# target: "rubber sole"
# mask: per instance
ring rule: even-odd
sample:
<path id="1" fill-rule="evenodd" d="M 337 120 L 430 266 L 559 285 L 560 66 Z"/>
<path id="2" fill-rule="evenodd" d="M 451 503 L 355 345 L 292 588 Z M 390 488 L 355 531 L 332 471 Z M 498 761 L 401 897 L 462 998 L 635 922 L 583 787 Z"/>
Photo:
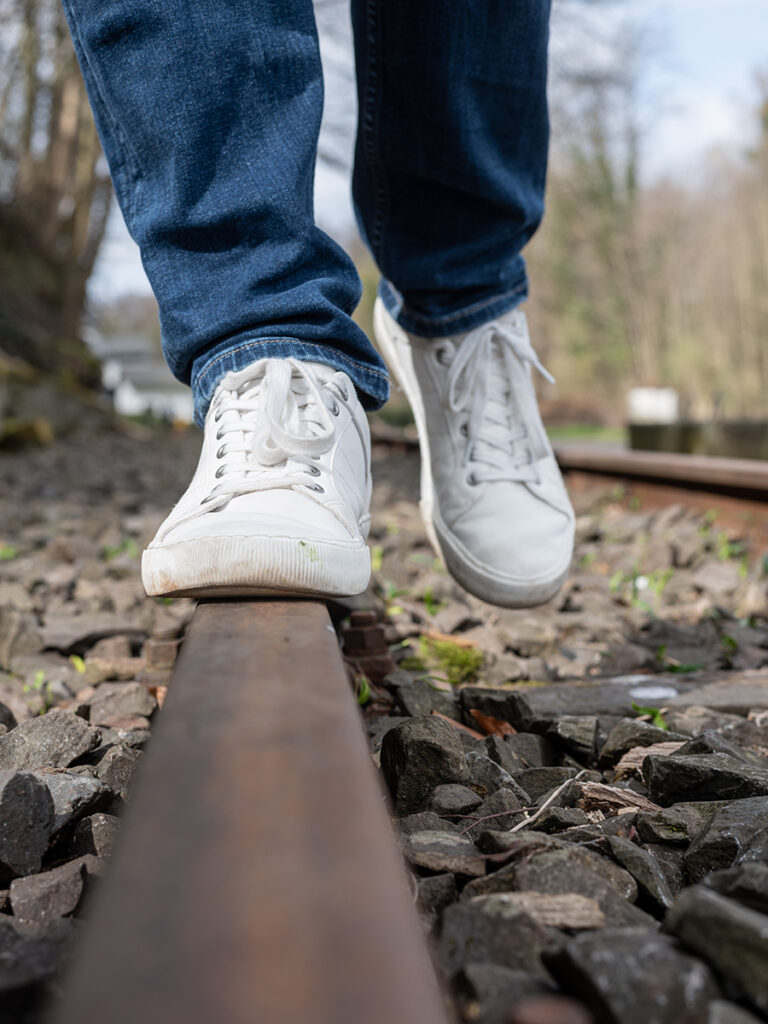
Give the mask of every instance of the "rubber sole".
<path id="1" fill-rule="evenodd" d="M 404 391 L 412 409 L 419 439 L 421 458 L 421 491 L 420 510 L 427 535 L 436 553 L 442 560 L 451 576 L 473 595 L 491 604 L 512 608 L 534 607 L 545 603 L 557 594 L 568 575 L 571 557 L 549 577 L 532 580 L 517 580 L 494 573 L 492 569 L 474 559 L 457 538 L 442 524 L 436 505 L 431 469 L 430 449 L 424 408 L 413 365 L 410 345 L 401 343 L 392 337 L 382 302 L 377 298 L 373 318 L 374 332 L 378 345 Z"/>
<path id="2" fill-rule="evenodd" d="M 148 596 L 190 597 L 281 596 L 311 596 L 323 598 L 351 596 L 364 592 L 370 580 L 370 552 L 364 543 L 346 545 L 278 537 L 242 537 L 236 536 L 195 539 L 146 549 L 142 557 L 142 580 Z"/>

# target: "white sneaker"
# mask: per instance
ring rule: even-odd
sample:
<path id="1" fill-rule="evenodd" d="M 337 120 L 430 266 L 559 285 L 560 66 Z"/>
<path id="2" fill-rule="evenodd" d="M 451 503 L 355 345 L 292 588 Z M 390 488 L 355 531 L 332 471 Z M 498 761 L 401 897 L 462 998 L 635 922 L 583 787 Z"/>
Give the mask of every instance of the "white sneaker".
<path id="1" fill-rule="evenodd" d="M 409 399 L 417 426 L 422 456 L 421 511 L 430 540 L 453 577 L 473 594 L 491 603 L 509 607 L 529 607 L 545 602 L 555 595 L 567 576 L 573 551 L 574 514 L 540 417 L 530 371 L 532 365 L 550 379 L 530 344 L 525 315 L 518 309 L 467 333 L 432 340 L 405 333 L 388 313 L 379 298 L 374 309 L 374 333 L 382 351 Z"/>
<path id="2" fill-rule="evenodd" d="M 349 596 L 366 590 L 370 575 L 370 556 L 365 542 L 370 524 L 370 436 L 366 418 L 348 376 L 323 364 L 292 359 L 262 359 L 239 372 L 226 374 L 216 391 L 206 418 L 201 456 L 191 484 L 142 556 L 142 579 L 148 595 L 222 596 L 279 595 Z"/>

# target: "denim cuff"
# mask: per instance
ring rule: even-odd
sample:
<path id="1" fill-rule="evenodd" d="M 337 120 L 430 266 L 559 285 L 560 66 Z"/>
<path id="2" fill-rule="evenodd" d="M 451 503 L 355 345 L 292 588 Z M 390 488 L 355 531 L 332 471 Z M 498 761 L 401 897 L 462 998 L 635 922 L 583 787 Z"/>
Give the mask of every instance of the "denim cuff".
<path id="1" fill-rule="evenodd" d="M 289 338 L 255 339 L 240 339 L 236 345 L 217 352 L 213 351 L 196 359 L 193 365 L 191 385 L 194 398 L 194 416 L 196 424 L 202 428 L 211 401 L 218 385 L 228 372 L 241 370 L 262 358 L 294 358 L 304 361 L 319 362 L 346 373 L 355 386 L 362 405 L 368 412 L 379 408 L 389 399 L 389 379 L 386 373 L 351 358 L 344 353 L 330 346 L 308 343 Z"/>
<path id="2" fill-rule="evenodd" d="M 382 278 L 379 287 L 379 294 L 388 312 L 404 330 L 425 338 L 437 338 L 463 333 L 497 318 L 515 308 L 528 298 L 528 278 L 523 264 L 522 272 L 509 289 L 478 301 L 470 303 L 461 309 L 442 316 L 425 316 L 407 307 L 403 296 L 390 282 Z"/>

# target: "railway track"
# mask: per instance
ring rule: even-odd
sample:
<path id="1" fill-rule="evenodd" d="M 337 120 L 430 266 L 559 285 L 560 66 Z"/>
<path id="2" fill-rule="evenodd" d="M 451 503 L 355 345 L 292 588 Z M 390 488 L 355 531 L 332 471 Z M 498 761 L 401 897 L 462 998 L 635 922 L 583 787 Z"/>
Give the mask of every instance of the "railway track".
<path id="1" fill-rule="evenodd" d="M 260 601 L 201 602 L 188 631 L 160 721 L 130 806 L 116 854 L 51 1024 L 81 1024 L 98 1007 L 107 1007 L 110 1024 L 185 1022 L 189 1024 L 445 1024 L 448 1018 L 392 834 L 388 812 L 360 726 L 357 708 L 326 607 L 317 601 Z M 556 454 L 573 487 L 592 487 L 596 480 L 621 481 L 658 504 L 713 501 L 763 537 L 762 506 L 768 496 L 768 467 L 742 460 L 702 459 L 560 444 Z M 556 1024 L 573 1020 L 574 1004 L 545 1006 L 533 1020 Z"/>

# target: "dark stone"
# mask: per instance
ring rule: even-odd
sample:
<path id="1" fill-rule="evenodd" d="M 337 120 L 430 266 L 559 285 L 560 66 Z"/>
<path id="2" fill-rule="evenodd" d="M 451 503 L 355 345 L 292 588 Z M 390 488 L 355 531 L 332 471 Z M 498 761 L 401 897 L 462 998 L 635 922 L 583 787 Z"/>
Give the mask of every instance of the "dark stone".
<path id="1" fill-rule="evenodd" d="M 371 751 L 374 754 L 379 753 L 384 735 L 392 729 L 408 721 L 409 718 L 402 716 L 379 716 L 366 722 L 365 725 L 369 739 Z"/>
<path id="2" fill-rule="evenodd" d="M 565 782 L 575 777 L 578 773 L 577 768 L 563 767 L 541 767 L 528 769 L 516 775 L 516 780 L 519 784 L 530 796 L 533 802 L 539 803 L 543 797 Z"/>
<path id="3" fill-rule="evenodd" d="M 643 775 L 651 800 L 666 806 L 684 800 L 711 800 L 726 799 L 731 800 L 768 795 L 768 769 L 754 767 L 725 754 L 716 753 L 690 756 L 680 756 L 676 754 L 666 756 L 648 755 L 643 764 Z"/>
<path id="4" fill-rule="evenodd" d="M 441 719 L 432 716 L 408 720 L 385 734 L 381 749 L 381 766 L 386 781 L 394 800 L 397 812 L 402 815 L 421 810 L 432 789 L 443 783 L 467 783 L 470 775 L 462 746 L 456 734 L 457 730 Z"/>
<path id="5" fill-rule="evenodd" d="M 99 858 L 104 858 L 110 855 L 113 847 L 120 821 L 115 817 L 108 814 L 98 813 L 84 818 L 78 823 L 73 833 L 70 845 L 71 852 L 77 856 L 81 856 L 90 854 Z"/>
<path id="6" fill-rule="evenodd" d="M 504 741 L 523 762 L 522 769 L 547 766 L 555 763 L 556 752 L 550 743 L 542 736 L 533 733 L 519 732 L 505 737 Z"/>
<path id="7" fill-rule="evenodd" d="M 442 819 L 433 811 L 424 811 L 396 819 L 395 826 L 399 834 L 408 835 L 416 832 L 431 831 L 448 831 L 459 832 L 463 826 Z"/>
<path id="8" fill-rule="evenodd" d="M 657 932 L 633 928 L 614 928 L 581 934 L 569 940 L 557 951 L 543 957 L 548 969 L 563 989 L 581 999 L 602 1024 L 701 1024 L 706 1019 L 707 1005 L 718 993 L 713 977 L 705 965 L 678 950 L 673 941 Z"/>
<path id="9" fill-rule="evenodd" d="M 69 918 L 60 918 L 51 922 L 44 935 L 36 934 L 10 916 L 0 915 L 0 991 L 3 997 L 5 1012 L 9 1010 L 7 999 L 13 993 L 48 980 L 60 972 L 72 947 L 76 934 L 76 923 Z"/>
<path id="10" fill-rule="evenodd" d="M 454 972 L 472 963 L 494 964 L 539 975 L 546 976 L 541 960 L 541 953 L 552 941 L 555 933 L 538 925 L 527 913 L 515 907 L 501 908 L 493 905 L 485 906 L 483 899 L 454 904 L 446 908 L 443 917 L 439 949 L 442 962 L 447 972 Z"/>
<path id="11" fill-rule="evenodd" d="M 32 774 L 0 770 L 0 885 L 4 885 L 14 877 L 33 873 L 39 870 L 43 856 L 47 849 L 54 823 L 54 804 L 47 787 Z"/>
<path id="12" fill-rule="evenodd" d="M 485 874 L 485 859 L 479 850 L 469 839 L 451 832 L 441 831 L 413 832 L 402 836 L 400 842 L 401 850 L 406 861 L 413 866 L 435 872 L 451 871 L 459 875 L 477 877 Z"/>
<path id="13" fill-rule="evenodd" d="M 725 983 L 727 994 L 746 1000 L 763 1015 L 768 1009 L 768 917 L 701 886 L 695 886 L 683 892 L 668 913 L 664 929 L 671 932 L 712 967 Z"/>
<path id="14" fill-rule="evenodd" d="M 533 830 L 548 833 L 557 833 L 572 827 L 587 825 L 589 820 L 585 812 L 577 808 L 563 808 L 551 806 L 529 827 Z"/>
<path id="15" fill-rule="evenodd" d="M 480 833 L 476 843 L 483 852 L 490 854 L 503 853 L 507 855 L 505 862 L 509 862 L 518 858 L 527 856 L 535 850 L 562 848 L 563 844 L 553 837 L 529 830 L 516 832 L 502 831 L 489 829 Z"/>
<path id="16" fill-rule="evenodd" d="M 684 864 L 687 877 L 692 882 L 698 881 L 711 871 L 731 867 L 737 860 L 757 858 L 749 854 L 750 847 L 759 854 L 759 848 L 754 849 L 755 839 L 768 836 L 768 798 L 757 797 L 736 801 L 721 808 L 713 817 L 709 825 L 690 846 L 684 857 Z"/>
<path id="17" fill-rule="evenodd" d="M 122 801 L 126 800 L 129 794 L 137 768 L 142 756 L 139 751 L 117 744 L 109 749 L 103 757 L 99 760 L 94 769 L 96 777 L 106 784 L 113 793 Z"/>
<path id="18" fill-rule="evenodd" d="M 478 807 L 482 803 L 482 799 L 472 790 L 465 786 L 457 784 L 442 784 L 434 789 L 429 798 L 428 807 L 438 815 L 443 815 L 448 817 L 466 815 Z"/>
<path id="19" fill-rule="evenodd" d="M 610 849 L 617 862 L 631 874 L 637 883 L 639 892 L 638 904 L 655 916 L 663 917 L 666 911 L 672 904 L 674 897 L 663 872 L 652 855 L 627 839 L 615 836 L 608 839 Z"/>
<path id="20" fill-rule="evenodd" d="M 460 721 L 461 714 L 458 700 L 450 693 L 445 692 L 436 688 L 425 679 L 407 679 L 392 686 L 396 707 L 406 715 L 413 717 L 429 716 L 434 711 Z"/>
<path id="21" fill-rule="evenodd" d="M 81 858 L 48 871 L 12 881 L 10 887 L 10 900 L 14 916 L 21 921 L 34 925 L 40 925 L 54 918 L 71 915 L 77 909 L 83 894 L 83 881 L 85 874 L 85 864 Z"/>
<path id="22" fill-rule="evenodd" d="M 84 816 L 105 809 L 112 799 L 112 792 L 105 783 L 87 774 L 69 771 L 59 772 L 40 772 L 33 773 L 37 779 L 47 786 L 53 800 L 55 817 L 52 834 L 57 834 Z"/>
<path id="23" fill-rule="evenodd" d="M 516 794 L 522 805 L 530 805 L 531 798 L 527 790 L 520 785 L 505 769 L 484 754 L 469 751 L 466 755 L 466 762 L 470 775 L 470 785 L 483 797 L 487 796 L 502 788 L 508 789 Z"/>
<path id="24" fill-rule="evenodd" d="M 501 788 L 484 799 L 473 813 L 474 820 L 467 832 L 473 839 L 482 832 L 490 828 L 505 831 L 511 828 L 522 819 L 522 804 L 515 792 L 506 788 Z"/>
<path id="25" fill-rule="evenodd" d="M 597 743 L 598 727 L 598 720 L 595 716 L 575 715 L 564 715 L 555 720 L 547 730 L 546 737 L 551 743 L 572 756 L 581 764 L 589 763 L 594 757 Z"/>
<path id="26" fill-rule="evenodd" d="M 452 979 L 452 989 L 463 1021 L 478 1021 L 484 1024 L 509 1024 L 510 1008 L 531 997 L 554 995 L 557 990 L 553 983 L 542 975 L 500 966 L 496 964 L 469 963 Z"/>
<path id="27" fill-rule="evenodd" d="M 436 921 L 444 909 L 459 898 L 454 875 L 450 872 L 417 879 L 417 889 L 416 906 L 420 913 L 432 922 Z"/>
<path id="28" fill-rule="evenodd" d="M 706 828 L 707 819 L 695 804 L 678 804 L 672 807 L 655 812 L 640 812 L 637 816 L 636 826 L 639 837 L 645 843 L 658 843 L 686 847 Z"/>
<path id="29" fill-rule="evenodd" d="M 4 726 L 6 730 L 10 731 L 12 729 L 18 724 L 15 716 L 9 707 L 0 701 L 0 725 Z"/>
<path id="30" fill-rule="evenodd" d="M 491 760 L 505 769 L 510 775 L 526 769 L 527 764 L 524 758 L 514 750 L 512 746 L 506 742 L 506 738 L 495 735 L 486 737 L 485 742 L 486 751 Z"/>
<path id="31" fill-rule="evenodd" d="M 678 756 L 688 756 L 702 754 L 721 753 L 757 767 L 765 767 L 768 763 L 764 758 L 760 758 L 751 753 L 746 751 L 720 733 L 713 730 L 708 730 L 688 741 L 674 753 Z"/>
<path id="32" fill-rule="evenodd" d="M 686 737 L 681 734 L 672 733 L 646 722 L 627 718 L 622 720 L 610 732 L 599 754 L 598 764 L 602 767 L 610 767 L 614 765 L 631 749 L 638 747 L 646 747 L 658 743 L 676 740 L 685 741 Z"/>
<path id="33" fill-rule="evenodd" d="M 683 865 L 683 851 L 679 848 L 658 844 L 646 844 L 645 848 L 649 854 L 653 856 L 663 873 L 674 896 L 678 895 L 685 885 L 685 881 Z"/>
<path id="34" fill-rule="evenodd" d="M 54 708 L 44 715 L 32 718 L 20 724 L 10 732 L 0 737 L 0 768 L 31 770 L 42 768 L 65 768 L 97 746 L 101 739 L 101 731 L 85 723 L 82 719 L 68 711 L 58 708 Z"/>
<path id="35" fill-rule="evenodd" d="M 768 915 L 768 863 L 746 863 L 734 868 L 718 871 L 707 876 L 703 883 L 706 887 L 732 899 L 753 910 Z"/>

